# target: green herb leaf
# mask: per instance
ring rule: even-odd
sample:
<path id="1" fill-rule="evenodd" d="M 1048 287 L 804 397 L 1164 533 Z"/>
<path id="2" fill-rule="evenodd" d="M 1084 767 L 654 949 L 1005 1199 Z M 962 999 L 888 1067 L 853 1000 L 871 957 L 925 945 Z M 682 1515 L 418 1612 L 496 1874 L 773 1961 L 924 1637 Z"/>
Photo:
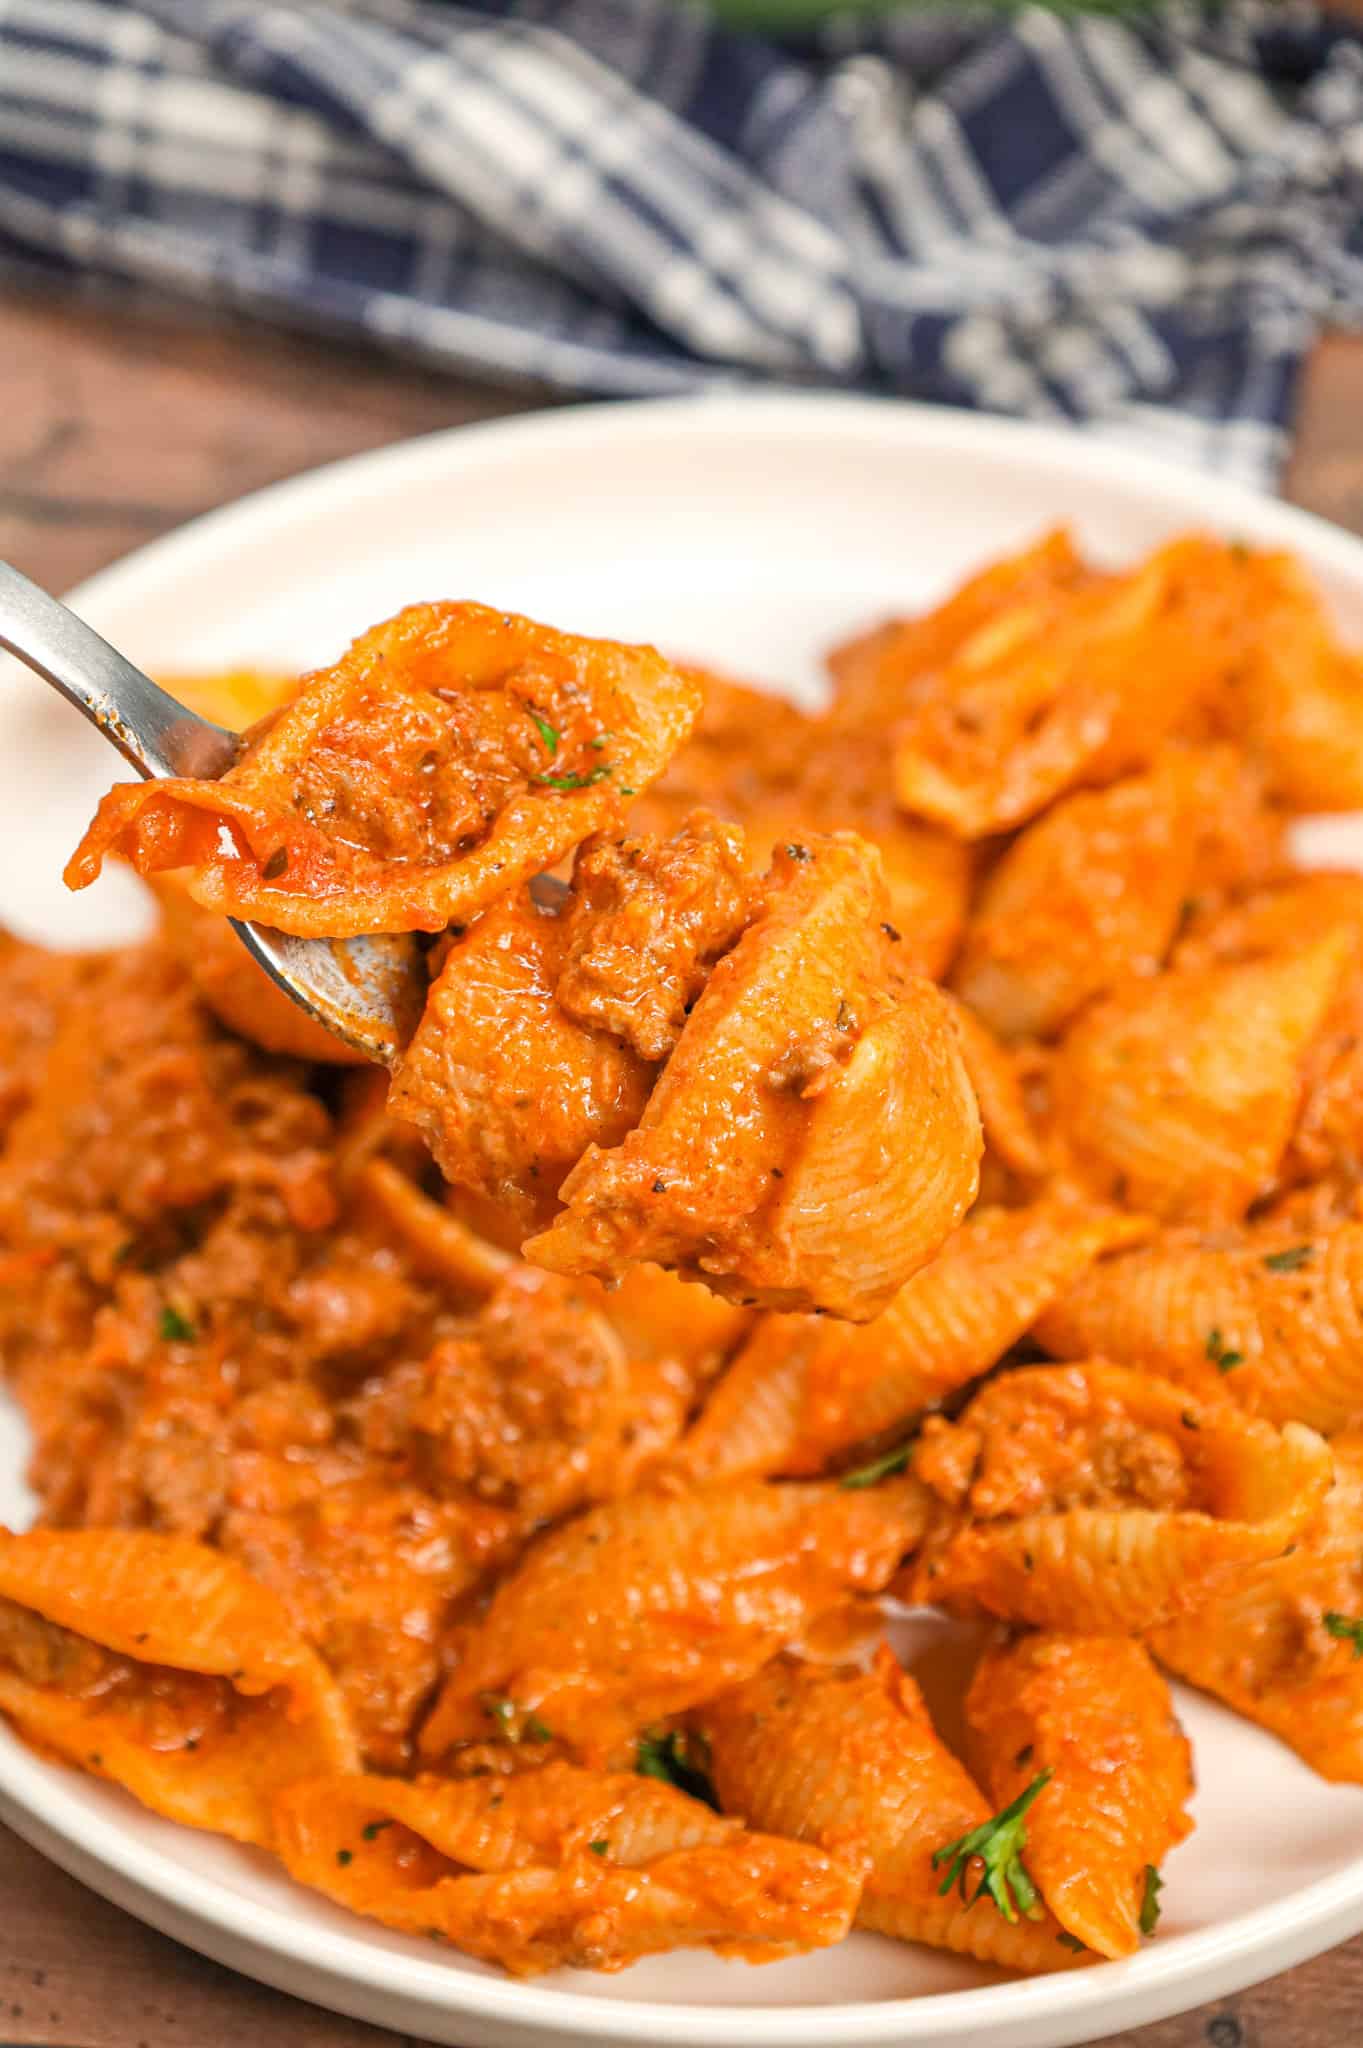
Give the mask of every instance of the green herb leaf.
<path id="1" fill-rule="evenodd" d="M 667 1731 L 647 1730 L 638 1739 L 635 1767 L 637 1774 L 667 1782 L 718 1811 L 718 1803 L 708 1774 L 709 1758 L 708 1745 L 702 1736 L 677 1730 Z"/>
<path id="2" fill-rule="evenodd" d="M 1020 1913 L 1033 1921 L 1042 1917 L 1041 1899 L 1022 1861 L 1026 1840 L 1025 1814 L 1053 1776 L 1049 1767 L 1038 1774 L 1010 1805 L 965 1835 L 935 1852 L 932 1859 L 934 1870 L 945 1863 L 948 1869 L 938 1891 L 944 1897 L 957 1883 L 965 1900 L 970 1859 L 980 1856 L 984 1867 L 978 1886 L 967 1902 L 970 1906 L 987 1895 L 1008 1922 L 1015 1923 Z"/>
<path id="3" fill-rule="evenodd" d="M 613 764 L 601 763 L 586 773 L 569 773 L 561 775 L 539 774 L 531 778 L 534 782 L 547 785 L 559 791 L 575 791 L 593 786 L 613 773 Z"/>
<path id="4" fill-rule="evenodd" d="M 1328 1634 L 1337 1639 L 1351 1642 L 1356 1657 L 1363 1657 L 1363 1618 L 1354 1618 L 1336 1611 L 1327 1611 L 1323 1616 L 1323 1624 Z"/>
<path id="5" fill-rule="evenodd" d="M 489 1719 L 497 1723 L 497 1734 L 504 1743 L 552 1743 L 556 1733 L 536 1714 L 525 1714 L 515 1700 L 509 1700 L 497 1692 L 483 1692 L 479 1697 L 479 1704 Z"/>
<path id="6" fill-rule="evenodd" d="M 385 1830 L 389 1828 L 394 1824 L 391 1818 L 384 1818 L 367 1823 L 361 1831 L 363 1840 L 370 1842 L 374 1840 Z"/>
<path id="7" fill-rule="evenodd" d="M 557 753 L 560 742 L 560 736 L 556 728 L 532 706 L 527 706 L 528 713 L 535 726 L 547 753 L 552 756 Z"/>
<path id="8" fill-rule="evenodd" d="M 546 1743 L 554 1739 L 551 1729 L 536 1713 L 523 1711 L 513 1699 L 484 1692 L 480 1697 L 481 1708 L 497 1726 L 500 1737 L 515 1746 L 523 1742 Z"/>
<path id="9" fill-rule="evenodd" d="M 1218 1371 L 1224 1375 L 1243 1363 L 1243 1352 L 1225 1348 L 1222 1333 L 1219 1328 L 1213 1328 L 1208 1335 L 1205 1347 L 1205 1355 L 1216 1367 Z"/>
<path id="10" fill-rule="evenodd" d="M 1087 1945 L 1081 1940 L 1066 1930 L 1062 1930 L 1057 1936 L 1057 1942 L 1063 1947 L 1077 1953 L 1084 1953 Z"/>
<path id="11" fill-rule="evenodd" d="M 195 1326 L 172 1306 L 168 1305 L 161 1310 L 158 1327 L 161 1339 L 166 1342 L 191 1342 L 196 1336 Z"/>
<path id="12" fill-rule="evenodd" d="M 591 1841 L 588 1846 L 592 1853 L 604 1857 L 609 1851 L 609 1841 L 603 1838 Z"/>
<path id="13" fill-rule="evenodd" d="M 353 1851 L 347 1848 L 341 1848 L 336 1853 L 336 1863 L 342 1867 L 349 1865 L 353 1859 Z"/>
<path id="14" fill-rule="evenodd" d="M 1147 1864 L 1145 1868 L 1144 1888 L 1139 1917 L 1140 1934 L 1148 1937 L 1154 1933 L 1160 1916 L 1158 1897 L 1164 1882 L 1156 1866 Z"/>
<path id="15" fill-rule="evenodd" d="M 882 1479 L 904 1471 L 907 1467 L 913 1446 L 911 1441 L 888 1451 L 878 1459 L 844 1474 L 839 1481 L 842 1488 L 852 1490 L 867 1488 L 876 1484 Z"/>
<path id="16" fill-rule="evenodd" d="M 1266 1268 L 1275 1272 L 1295 1272 L 1308 1263 L 1313 1256 L 1314 1248 L 1311 1243 L 1301 1244 L 1264 1256 L 1263 1263 Z"/>

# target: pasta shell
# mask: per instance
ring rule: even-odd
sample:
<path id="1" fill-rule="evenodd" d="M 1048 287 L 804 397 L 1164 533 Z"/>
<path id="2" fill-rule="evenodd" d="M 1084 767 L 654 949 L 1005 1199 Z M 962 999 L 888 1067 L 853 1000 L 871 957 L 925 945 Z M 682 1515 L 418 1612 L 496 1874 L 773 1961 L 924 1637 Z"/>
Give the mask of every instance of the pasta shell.
<path id="1" fill-rule="evenodd" d="M 387 1158 L 374 1157 L 359 1168 L 357 1178 L 365 1197 L 373 1203 L 402 1242 L 417 1270 L 452 1289 L 457 1296 L 476 1300 L 490 1295 L 512 1267 L 512 1257 L 464 1223 L 449 1207 L 430 1198 L 409 1175 Z"/>
<path id="2" fill-rule="evenodd" d="M 1170 749 L 1146 771 L 1098 791 L 1083 791 L 1063 799 L 1012 842 L 986 880 L 969 923 L 952 985 L 993 1030 L 1006 1039 L 1055 1035 L 1085 1004 L 1133 974 L 1154 972 L 1164 960 L 1189 900 L 1259 872 L 1277 845 L 1255 779 L 1232 749 Z M 1202 843 L 1214 830 L 1215 844 Z"/>
<path id="3" fill-rule="evenodd" d="M 1138 1633 L 1187 1608 L 1243 1566 L 1281 1554 L 1311 1520 L 1330 1482 L 1330 1453 L 1317 1435 L 1293 1423 L 1278 1432 L 1225 1402 L 1199 1402 L 1171 1383 L 1106 1364 L 1020 1369 L 985 1386 L 954 1423 L 928 1418 L 912 1468 L 939 1495 L 941 1509 L 902 1585 L 906 1598 L 963 1612 L 1085 1633 Z"/>
<path id="4" fill-rule="evenodd" d="M 830 826 L 839 815 L 877 847 L 882 856 L 890 916 L 890 937 L 897 947 L 896 962 L 902 971 L 938 980 L 948 969 L 964 929 L 974 865 L 971 848 L 948 833 L 909 819 L 893 808 L 887 785 L 884 803 L 845 805 L 834 795 L 818 815 Z M 825 758 L 828 773 L 840 776 L 842 763 L 837 748 L 829 748 Z M 883 753 L 877 743 L 875 755 L 878 774 L 884 776 Z"/>
<path id="5" fill-rule="evenodd" d="M 1363 804 L 1363 654 L 1341 647 L 1322 604 L 1303 570 L 1287 555 L 1261 555 L 1254 558 L 1253 633 L 1248 640 L 1242 683 L 1243 717 L 1280 798 L 1289 808 L 1306 811 L 1351 811 Z"/>
<path id="6" fill-rule="evenodd" d="M 766 801 L 741 813 L 753 853 L 769 859 L 780 845 L 801 842 L 813 831 L 853 830 L 880 852 L 886 895 L 885 930 L 895 947 L 895 964 L 902 973 L 938 978 L 950 964 L 964 927 L 974 863 L 972 850 L 963 842 L 934 827 L 904 817 L 895 804 L 889 786 L 883 746 L 878 738 L 873 745 L 832 734 L 815 724 L 811 738 L 810 757 L 793 792 L 783 802 Z"/>
<path id="7" fill-rule="evenodd" d="M 757 1961 L 840 1940 L 850 1925 L 861 1883 L 855 1868 L 795 1843 L 753 1835 L 670 1787 L 632 1775 L 599 1775 L 552 1763 L 526 1777 L 402 1781 L 375 1777 L 327 1778 L 292 1786 L 276 1803 L 277 1849 L 294 1878 L 390 1926 L 435 1937 L 522 1975 L 562 1965 L 617 1970 L 641 1955 L 679 1946 L 707 1945 Z"/>
<path id="8" fill-rule="evenodd" d="M 988 1162 L 995 1162 L 1023 1186 L 1043 1178 L 1047 1170 L 1046 1155 L 1025 1098 L 1022 1076 L 1014 1052 L 1000 1043 L 966 1003 L 947 995 L 968 1077 L 977 1099 Z"/>
<path id="9" fill-rule="evenodd" d="M 622 793 L 646 787 L 688 732 L 700 707 L 700 689 L 650 649 L 563 635 L 527 620 L 474 604 L 415 604 L 361 637 L 334 667 L 314 673 L 218 781 L 177 779 L 117 787 L 107 795 L 66 870 L 70 887 L 86 887 L 110 852 L 122 853 L 142 873 L 190 867 L 192 895 L 206 908 L 308 937 L 441 929 L 471 919 L 495 897 L 557 863 L 572 847 L 619 816 Z M 609 734 L 608 756 L 593 744 Z"/>
<path id="10" fill-rule="evenodd" d="M 1033 1972 L 1064 1968 L 1075 1959 L 1059 1942 L 1059 1930 L 1051 1916 L 1010 1921 L 987 1899 L 968 1906 L 955 1884 L 944 1890 L 933 1855 L 989 1819 L 988 1803 L 965 1770 L 937 1737 L 918 1688 L 883 1646 L 871 1670 L 836 1669 L 779 1658 L 740 1687 L 708 1703 L 694 1717 L 710 1742 L 714 1782 L 724 1810 L 742 1814 L 751 1826 L 818 1845 L 832 1855 L 858 1860 L 866 1875 L 856 1925 L 904 1940 L 923 1942 L 1008 1968 Z"/>
<path id="11" fill-rule="evenodd" d="M 630 1773 L 591 1772 L 559 1760 L 520 1773 L 449 1780 L 424 1774 L 411 1781 L 372 1775 L 322 1778 L 288 1789 L 282 1803 L 296 1816 L 309 1815 L 309 1827 L 328 1829 L 359 1856 L 360 1843 L 378 1839 L 365 1833 L 363 1823 L 388 1819 L 422 1837 L 441 1857 L 468 1870 L 491 1874 L 537 1865 L 554 1868 L 587 1851 L 594 1840 L 608 1840 L 612 1863 L 634 1869 L 679 1850 L 733 1840 L 742 1825 L 666 1783 Z M 373 1858 L 392 1880 L 393 1843 Z"/>
<path id="12" fill-rule="evenodd" d="M 1030 619 L 1032 608 L 1094 581 L 1065 528 L 1056 528 L 1016 554 L 999 560 L 968 578 L 942 602 L 922 615 L 896 619 L 860 634 L 832 650 L 827 659 L 834 692 L 829 723 L 839 728 L 883 734 L 894 727 L 918 678 L 941 669 L 973 635 L 1001 620 Z"/>
<path id="13" fill-rule="evenodd" d="M 251 1843 L 271 1842 L 270 1802 L 280 1788 L 321 1765 L 336 1772 L 357 1768 L 356 1743 L 340 1693 L 321 1662 L 293 1632 L 282 1605 L 239 1566 L 199 1543 L 145 1531 L 90 1529 L 0 1534 L 0 1707 L 28 1741 L 121 1785 L 156 1813 Z"/>
<path id="14" fill-rule="evenodd" d="M 1295 1421 L 1330 1436 L 1363 1410 L 1363 1225 L 1350 1223 L 1301 1238 L 1272 1223 L 1210 1238 L 1171 1234 L 1089 1268 L 1039 1319 L 1036 1333 L 1048 1351 L 1064 1359 L 1098 1355 L 1156 1371 L 1206 1398 L 1223 1397 L 1277 1425 Z"/>
<path id="15" fill-rule="evenodd" d="M 1321 1514 L 1286 1556 L 1250 1567 L 1219 1588 L 1215 1599 L 1199 1605 L 1151 1635 L 1150 1648 L 1174 1672 L 1288 1743 L 1325 1779 L 1363 1784 L 1363 1529 L 1363 1437 L 1353 1434 L 1334 1441 L 1334 1484 Z"/>
<path id="16" fill-rule="evenodd" d="M 568 921 L 541 912 L 526 889 L 508 893 L 455 941 L 431 990 L 414 1036 L 394 1066 L 388 1109 L 419 1128 L 448 1181 L 487 1197 L 522 1233 L 543 1226 L 557 1211 L 559 1186 L 590 1143 L 618 1144 L 644 1111 L 656 1069 L 609 1032 L 574 1019 L 558 1004 L 557 985 L 568 955 Z"/>
<path id="17" fill-rule="evenodd" d="M 1353 938 L 1340 929 L 1294 953 L 1234 965 L 1177 971 L 1130 983 L 1083 1014 L 1056 1051 L 1050 1082 L 1055 1133 L 1085 1184 L 1102 1197 L 1117 1198 L 1165 1220 L 1212 1224 L 1237 1220 L 1271 1185 L 1297 1118 L 1308 1055 L 1351 962 Z"/>
<path id="18" fill-rule="evenodd" d="M 1055 590 L 992 619 L 910 688 L 895 740 L 895 789 L 903 808 L 972 840 L 1018 826 L 1076 787 L 1107 782 L 1150 759 L 1169 735 L 1204 728 L 1238 662 L 1238 606 L 1226 572 L 1230 551 L 1194 536 L 1169 544 L 1128 575 L 1098 578 Z"/>
<path id="19" fill-rule="evenodd" d="M 422 1753 L 430 1759 L 490 1733 L 488 1699 L 508 1699 L 590 1762 L 627 1755 L 635 1733 L 740 1680 L 851 1591 L 879 1591 L 921 1532 L 924 1495 L 913 1480 L 900 1480 L 864 1492 L 817 1485 L 711 1487 L 678 1498 L 640 1493 L 607 1505 L 543 1538 L 496 1591 L 486 1614 L 460 1642 L 458 1658 L 421 1737 Z"/>
<path id="20" fill-rule="evenodd" d="M 1116 1638 L 1042 1633 L 987 1649 L 978 1667 L 965 1704 L 976 1776 L 995 1806 L 1009 1805 L 1043 1769 L 1051 1774 L 1045 1794 L 1028 1815 L 1027 1867 L 1050 1908 L 1069 1934 L 1100 1955 L 1117 1958 L 1137 1951 L 1148 1870 L 1192 1830 L 1185 1808 L 1193 1789 L 1191 1749 L 1175 1717 L 1168 1686 L 1140 1643 Z"/>
<path id="21" fill-rule="evenodd" d="M 1288 878 L 1272 888 L 1256 891 L 1227 908 L 1195 918 L 1177 950 L 1178 963 L 1192 966 L 1297 954 L 1306 943 L 1345 930 L 1353 937 L 1351 962 L 1305 1061 L 1301 1103 L 1287 1150 L 1279 1166 L 1278 1181 L 1285 1186 L 1333 1180 L 1349 1202 L 1363 1178 L 1363 875 L 1317 872 Z"/>
<path id="22" fill-rule="evenodd" d="M 695 1479 L 814 1472 L 855 1445 L 899 1427 L 990 1367 L 1027 1331 L 1041 1308 L 1062 1293 L 1102 1250 L 1140 1238 L 1145 1225 L 1116 1211 L 1046 1200 L 1018 1210 L 977 1210 L 873 1323 L 856 1327 L 810 1317 L 765 1317 L 714 1391 L 679 1452 L 679 1465 Z"/>
<path id="23" fill-rule="evenodd" d="M 608 1278 L 640 1258 L 704 1278 L 721 1293 L 773 1307 L 826 1310 L 864 1322 L 884 1307 L 904 1280 L 936 1251 L 975 1197 L 980 1141 L 977 1112 L 944 1001 L 932 985 L 911 978 L 890 994 L 880 859 L 864 842 L 846 834 L 778 851 L 770 880 L 768 906 L 715 968 L 634 1130 L 612 1152 L 591 1147 L 561 1188 L 566 1210 L 525 1248 L 528 1257 L 555 1270 Z"/>

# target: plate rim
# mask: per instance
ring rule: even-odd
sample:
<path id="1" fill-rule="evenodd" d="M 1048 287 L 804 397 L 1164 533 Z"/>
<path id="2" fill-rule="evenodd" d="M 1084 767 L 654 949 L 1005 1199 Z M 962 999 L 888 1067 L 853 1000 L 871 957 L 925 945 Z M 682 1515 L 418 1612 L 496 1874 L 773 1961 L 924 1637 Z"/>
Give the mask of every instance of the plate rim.
<path id="1" fill-rule="evenodd" d="M 1363 1927 L 1363 1857 L 1286 1895 L 1117 1962 L 1075 1972 L 855 2004 L 759 2006 L 600 1999 L 579 1991 L 451 1969 L 445 1961 L 376 1945 L 357 1918 L 354 1931 L 263 1912 L 260 1904 L 121 1828 L 115 1814 L 88 1810 L 79 1774 L 46 1763 L 0 1726 L 0 1815 L 45 1854 L 97 1891 L 103 1871 L 120 1880 L 118 1904 L 155 1926 L 158 1905 L 179 1926 L 186 1918 L 224 1941 L 395 2000 L 394 2025 L 405 2025 L 399 2008 L 482 2019 L 505 2028 L 607 2041 L 648 2039 L 694 2048 L 733 2038 L 753 2048 L 811 2048 L 815 2043 L 904 2044 L 1007 2028 L 1019 2042 L 1050 2020 L 1073 2042 L 1081 2024 L 1107 2033 L 1182 2011 L 1185 1988 L 1198 2003 L 1287 1968 Z M 581 444 L 762 431 L 775 440 L 900 439 L 908 448 L 1033 464 L 1041 497 L 1048 472 L 1105 484 L 1126 503 L 1138 500 L 1194 524 L 1233 530 L 1241 521 L 1363 592 L 1363 538 L 1245 483 L 1208 474 L 1188 462 L 1060 425 L 1024 422 L 908 401 L 841 394 L 722 392 L 580 405 L 456 425 L 332 461 L 277 481 L 186 522 L 88 577 L 66 595 L 76 609 L 98 615 L 104 603 L 135 601 L 126 587 L 172 578 L 222 541 L 261 540 L 308 517 L 339 489 L 360 518 L 366 497 L 386 497 L 405 482 L 512 458 L 523 446 L 547 453 Z"/>
<path id="2" fill-rule="evenodd" d="M 1325 556 L 1338 573 L 1363 580 L 1363 537 L 1252 484 L 1202 469 L 1184 456 L 1148 451 L 1073 422 L 1050 424 L 902 399 L 843 393 L 717 391 L 639 399 L 601 400 L 439 428 L 305 469 L 196 515 L 109 563 L 59 595 L 74 608 L 99 605 L 127 578 L 144 573 L 173 573 L 178 562 L 242 523 L 264 530 L 306 514 L 313 499 L 323 501 L 338 479 L 363 477 L 378 492 L 440 463 L 455 448 L 472 463 L 525 443 L 567 446 L 621 430 L 626 438 L 665 438 L 678 428 L 703 434 L 763 424 L 773 433 L 791 431 L 832 439 L 849 433 L 872 438 L 887 424 L 936 449 L 957 445 L 985 457 L 1008 445 L 1044 465 L 1111 483 L 1130 495 L 1135 488 L 1197 500 L 1196 518 L 1208 526 L 1267 517 L 1283 534 L 1282 545 Z"/>

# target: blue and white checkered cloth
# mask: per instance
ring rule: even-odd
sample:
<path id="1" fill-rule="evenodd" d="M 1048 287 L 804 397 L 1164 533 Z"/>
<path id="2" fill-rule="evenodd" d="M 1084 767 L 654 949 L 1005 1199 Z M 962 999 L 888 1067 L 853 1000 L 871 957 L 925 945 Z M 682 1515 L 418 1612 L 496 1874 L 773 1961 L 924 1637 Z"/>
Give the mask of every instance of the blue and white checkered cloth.
<path id="1" fill-rule="evenodd" d="M 797 49 L 727 32 L 687 0 L 31 0 L 0 0 L 0 261 L 12 269 L 74 265 L 377 339 L 425 359 L 587 393 L 664 393 L 751 378 L 892 392 L 1034 418 L 1073 418 L 1261 482 L 1277 471 L 1302 356 L 1324 323 L 1363 324 L 1363 39 L 1290 2 L 1230 0 L 1220 8 L 1061 16 L 1035 6 L 1006 17 L 957 5 L 834 22 Z"/>

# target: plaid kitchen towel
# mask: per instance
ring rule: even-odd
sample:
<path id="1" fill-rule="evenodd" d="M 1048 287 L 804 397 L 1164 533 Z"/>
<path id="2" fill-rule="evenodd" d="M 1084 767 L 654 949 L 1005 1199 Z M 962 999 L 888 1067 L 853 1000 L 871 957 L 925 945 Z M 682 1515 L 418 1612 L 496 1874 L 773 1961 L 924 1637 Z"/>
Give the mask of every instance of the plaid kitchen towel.
<path id="1" fill-rule="evenodd" d="M 731 33 L 686 0 L 6 0 L 0 0 L 0 259 L 10 268 L 75 266 L 379 339 L 423 358 L 584 393 L 667 393 L 751 379 L 902 394 L 1032 418 L 1081 420 L 1257 481 L 1271 480 L 1282 453 L 1298 365 L 1324 322 L 1363 323 L 1363 40 L 1308 8 L 1257 0 L 1089 14 L 934 7 L 835 20 L 798 48 Z"/>

